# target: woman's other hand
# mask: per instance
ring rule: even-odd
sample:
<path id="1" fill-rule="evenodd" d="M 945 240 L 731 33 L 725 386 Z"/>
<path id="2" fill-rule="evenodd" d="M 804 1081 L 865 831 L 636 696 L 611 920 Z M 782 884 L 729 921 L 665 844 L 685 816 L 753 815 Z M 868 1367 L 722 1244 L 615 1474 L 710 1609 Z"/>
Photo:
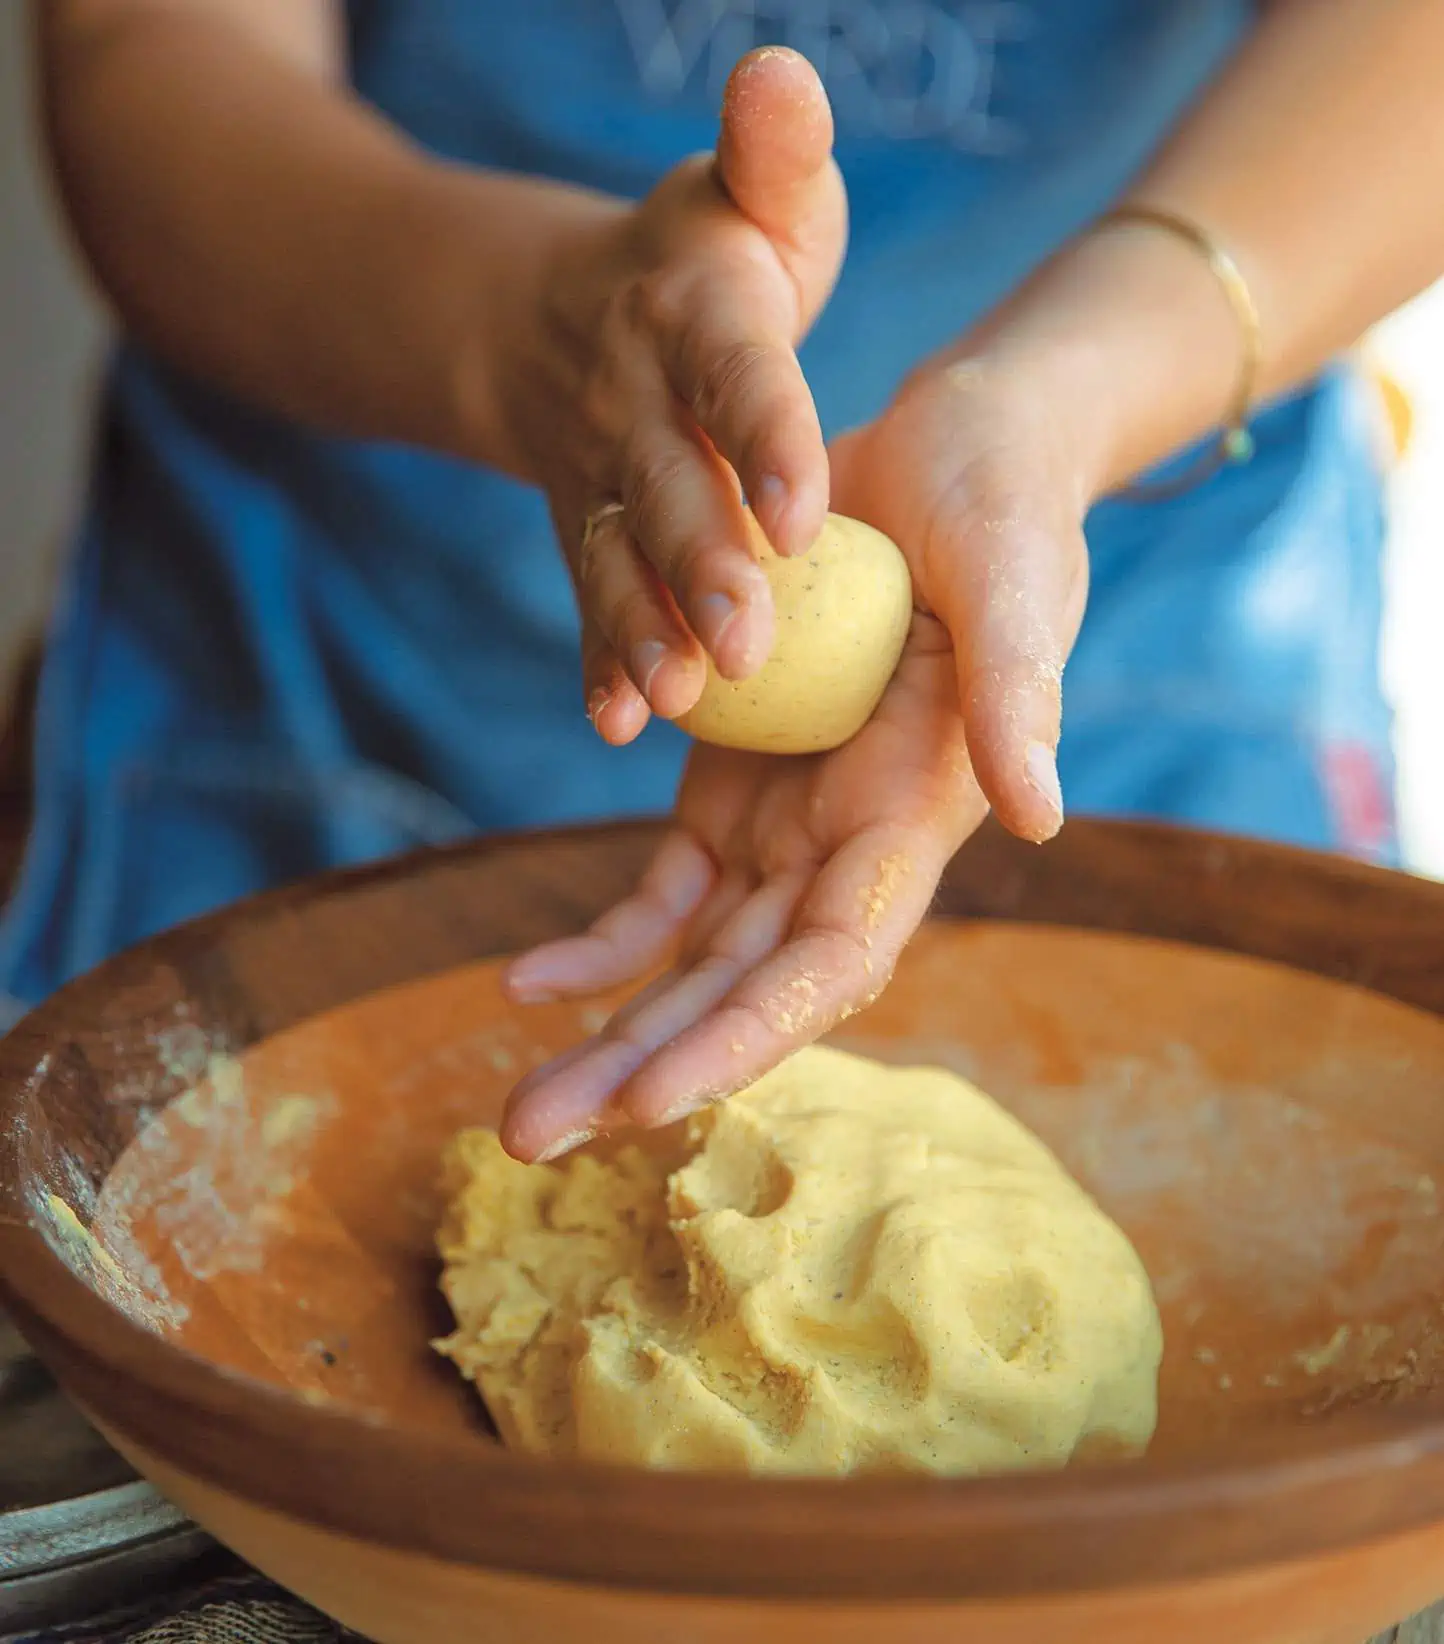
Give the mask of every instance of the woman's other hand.
<path id="1" fill-rule="evenodd" d="M 545 488 L 577 589 L 583 620 L 583 663 L 587 710 L 603 738 L 620 745 L 638 736 L 651 713 L 674 719 L 694 705 L 705 681 L 705 649 L 725 678 L 744 679 L 766 660 L 774 620 L 768 583 L 747 546 L 737 493 L 738 479 L 770 540 L 781 553 L 806 551 L 820 529 L 829 503 L 829 469 L 818 418 L 794 350 L 831 291 L 845 248 L 847 203 L 831 154 L 832 121 L 823 89 L 805 58 L 777 48 L 752 53 L 735 68 L 726 92 L 717 154 L 687 161 L 635 209 L 600 203 L 554 253 L 536 305 L 534 334 L 517 337 L 515 365 L 503 374 L 507 420 L 519 449 L 512 465 Z"/>

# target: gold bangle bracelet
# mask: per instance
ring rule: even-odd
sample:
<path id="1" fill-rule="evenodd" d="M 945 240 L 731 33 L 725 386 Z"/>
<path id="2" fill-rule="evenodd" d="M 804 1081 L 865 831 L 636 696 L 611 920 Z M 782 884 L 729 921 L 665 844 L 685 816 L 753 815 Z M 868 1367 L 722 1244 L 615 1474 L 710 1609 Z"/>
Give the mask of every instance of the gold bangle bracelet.
<path id="1" fill-rule="evenodd" d="M 1233 310 L 1242 342 L 1241 365 L 1217 441 L 1182 474 L 1159 482 L 1134 484 L 1117 494 L 1123 498 L 1140 501 L 1161 500 L 1187 491 L 1222 468 L 1248 462 L 1254 453 L 1254 442 L 1248 424 L 1262 361 L 1262 331 L 1260 317 L 1251 290 L 1232 255 L 1204 228 L 1187 218 L 1163 209 L 1137 204 L 1117 207 L 1100 218 L 1096 227 L 1135 225 L 1160 229 L 1190 246 L 1205 259 Z"/>

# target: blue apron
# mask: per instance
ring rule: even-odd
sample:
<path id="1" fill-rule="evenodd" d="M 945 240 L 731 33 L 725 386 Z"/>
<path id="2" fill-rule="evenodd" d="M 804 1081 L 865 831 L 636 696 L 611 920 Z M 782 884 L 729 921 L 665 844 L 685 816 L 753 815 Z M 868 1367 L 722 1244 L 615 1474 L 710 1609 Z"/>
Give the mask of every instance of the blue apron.
<path id="1" fill-rule="evenodd" d="M 661 724 L 624 752 L 603 747 L 581 711 L 574 604 L 541 497 L 489 471 L 412 448 L 323 437 L 246 407 L 125 344 L 104 384 L 89 499 L 53 625 L 42 684 L 34 839 L 0 937 L 0 992 L 25 1005 L 111 952 L 162 927 L 283 879 L 473 832 L 666 809 L 684 757 L 683 739 Z M 503 8 L 464 0 L 354 0 L 347 10 L 352 81 L 359 95 L 437 155 L 639 196 L 684 155 L 712 145 L 720 86 L 740 53 L 769 40 L 794 44 L 819 67 L 833 101 L 852 212 L 852 244 L 836 294 L 804 348 L 804 364 L 829 433 L 878 413 L 913 364 L 957 335 L 1115 196 L 1237 47 L 1253 20 L 1242 0 L 543 0 Z M 1381 515 L 1370 411 L 1357 382 L 1340 370 L 1257 419 L 1258 457 L 1173 503 L 1100 505 L 1088 523 L 1094 594 L 1066 686 L 1062 776 L 1073 811 L 1153 815 L 1386 856 L 1392 851 L 1389 717 L 1378 687 Z"/>

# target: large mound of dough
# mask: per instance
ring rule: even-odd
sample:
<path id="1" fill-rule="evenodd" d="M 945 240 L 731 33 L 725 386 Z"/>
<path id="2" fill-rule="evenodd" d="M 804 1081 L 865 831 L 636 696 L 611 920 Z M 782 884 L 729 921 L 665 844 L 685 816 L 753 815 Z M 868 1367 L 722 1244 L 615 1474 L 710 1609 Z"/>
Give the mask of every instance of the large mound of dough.
<path id="1" fill-rule="evenodd" d="M 1148 1279 L 1132 1246 L 1038 1140 L 977 1089 L 945 1070 L 889 1067 L 819 1047 L 803 1051 L 740 1096 L 688 1122 L 685 1132 L 575 1156 L 554 1166 L 522 1166 L 505 1155 L 492 1131 L 471 1130 L 454 1139 L 444 1165 L 450 1207 L 438 1241 L 457 1330 L 436 1346 L 478 1385 L 506 1443 L 527 1451 L 664 1467 L 825 1474 L 908 1470 L 958 1474 L 1064 1464 L 1079 1453 L 1139 1452 L 1153 1434 L 1162 1331 Z"/>

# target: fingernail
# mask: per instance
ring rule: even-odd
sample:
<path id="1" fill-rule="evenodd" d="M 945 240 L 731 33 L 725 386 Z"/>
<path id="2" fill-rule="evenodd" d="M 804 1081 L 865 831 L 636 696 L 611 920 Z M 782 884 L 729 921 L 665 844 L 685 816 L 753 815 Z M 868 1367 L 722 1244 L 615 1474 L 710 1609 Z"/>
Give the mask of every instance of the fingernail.
<path id="1" fill-rule="evenodd" d="M 588 717 L 594 728 L 598 728 L 598 724 L 600 716 L 612 702 L 612 693 L 604 687 L 597 687 L 588 696 L 586 709 Z"/>
<path id="2" fill-rule="evenodd" d="M 637 644 L 632 653 L 632 669 L 634 681 L 643 695 L 650 701 L 650 691 L 653 680 L 667 655 L 667 648 L 661 641 L 647 640 Z"/>
<path id="3" fill-rule="evenodd" d="M 713 593 L 702 598 L 698 603 L 699 636 L 709 653 L 714 654 L 740 612 L 740 607 L 733 597 L 725 593 Z"/>
<path id="4" fill-rule="evenodd" d="M 505 973 L 504 986 L 511 999 L 522 1006 L 551 1002 L 556 996 L 544 977 L 533 975 L 533 966 L 526 960 L 520 960 Z"/>
<path id="5" fill-rule="evenodd" d="M 772 514 L 777 512 L 785 506 L 788 494 L 786 485 L 779 475 L 765 474 L 759 480 L 752 501 L 755 510 Z"/>
<path id="6" fill-rule="evenodd" d="M 759 479 L 752 502 L 754 512 L 759 518 L 775 550 L 782 555 L 793 551 L 788 528 L 791 502 L 790 490 L 780 476 L 768 474 Z"/>
<path id="7" fill-rule="evenodd" d="M 718 1092 L 695 1092 L 681 1099 L 666 1111 L 647 1128 L 664 1128 L 696 1114 L 719 1103 L 724 1098 Z"/>
<path id="8" fill-rule="evenodd" d="M 1064 814 L 1063 798 L 1054 751 L 1043 742 L 1031 742 L 1026 748 L 1024 758 L 1024 770 L 1027 781 L 1047 802 L 1061 821 Z"/>
<path id="9" fill-rule="evenodd" d="M 550 1163 L 594 1139 L 597 1133 L 595 1126 L 585 1126 L 568 1132 L 537 1154 L 533 1163 L 538 1164 Z"/>

